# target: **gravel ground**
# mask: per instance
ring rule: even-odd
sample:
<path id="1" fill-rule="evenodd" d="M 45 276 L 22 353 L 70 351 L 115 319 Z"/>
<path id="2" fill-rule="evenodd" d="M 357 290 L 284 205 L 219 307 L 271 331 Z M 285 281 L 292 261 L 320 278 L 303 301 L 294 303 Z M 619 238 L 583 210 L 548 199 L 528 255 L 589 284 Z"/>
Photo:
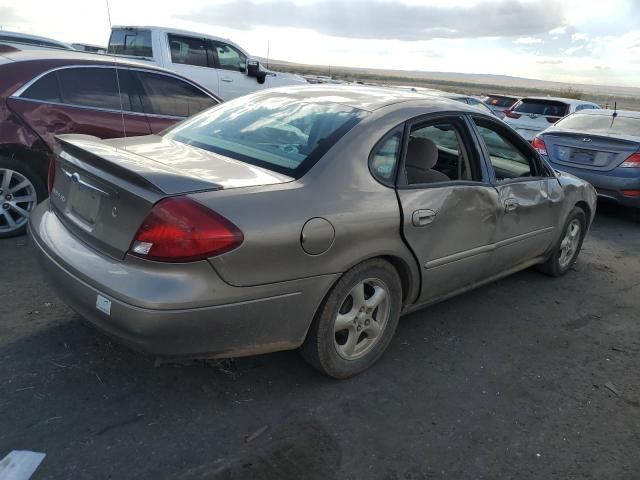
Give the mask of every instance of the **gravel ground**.
<path id="1" fill-rule="evenodd" d="M 156 366 L 153 359 L 131 352 L 94 330 L 56 298 L 42 279 L 26 237 L 0 241 L 0 458 L 15 449 L 35 450 L 48 454 L 33 479 L 432 479 L 636 479 L 640 477 L 640 228 L 630 211 L 603 204 L 574 272 L 555 280 L 529 270 L 404 318 L 388 351 L 374 368 L 348 381 L 333 381 L 314 372 L 293 351 L 233 361 Z"/>

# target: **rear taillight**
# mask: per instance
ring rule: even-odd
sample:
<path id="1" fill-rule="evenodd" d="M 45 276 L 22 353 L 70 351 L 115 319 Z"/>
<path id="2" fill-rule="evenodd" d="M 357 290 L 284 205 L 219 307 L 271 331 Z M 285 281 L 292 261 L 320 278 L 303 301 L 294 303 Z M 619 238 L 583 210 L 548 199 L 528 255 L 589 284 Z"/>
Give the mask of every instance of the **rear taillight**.
<path id="1" fill-rule="evenodd" d="M 506 110 L 505 109 L 504 114 L 508 117 L 514 119 L 519 119 L 521 116 L 521 114 L 517 113 L 510 109 Z"/>
<path id="2" fill-rule="evenodd" d="M 627 158 L 620 166 L 620 167 L 627 168 L 640 168 L 640 153 L 636 153 Z"/>
<path id="3" fill-rule="evenodd" d="M 185 197 L 173 197 L 161 201 L 155 205 L 140 227 L 131 246 L 129 253 L 144 258 L 158 261 L 173 262 L 181 262 L 194 261 L 221 254 L 236 248 L 243 242 L 243 234 L 236 226 L 223 217 L 202 205 Z"/>
<path id="4" fill-rule="evenodd" d="M 547 151 L 546 145 L 544 141 L 541 137 L 538 136 L 534 137 L 534 138 L 531 143 L 533 147 L 540 155 L 547 156 L 548 152 Z"/>
<path id="5" fill-rule="evenodd" d="M 640 190 L 622 190 L 621 192 L 624 196 L 631 197 L 640 197 Z"/>
<path id="6" fill-rule="evenodd" d="M 49 162 L 48 171 L 47 181 L 48 191 L 50 195 L 52 191 L 54 186 L 55 180 L 55 170 L 56 166 L 55 159 L 51 159 Z"/>

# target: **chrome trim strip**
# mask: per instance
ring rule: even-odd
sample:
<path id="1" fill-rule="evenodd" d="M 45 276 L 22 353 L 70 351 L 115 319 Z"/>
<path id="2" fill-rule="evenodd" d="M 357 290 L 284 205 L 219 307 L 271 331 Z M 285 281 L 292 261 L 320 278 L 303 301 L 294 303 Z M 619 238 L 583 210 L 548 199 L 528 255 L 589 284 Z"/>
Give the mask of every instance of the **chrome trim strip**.
<path id="1" fill-rule="evenodd" d="M 189 117 L 169 116 L 154 114 L 147 114 L 143 112 L 139 112 L 127 110 L 111 109 L 96 107 L 91 107 L 80 105 L 68 104 L 43 100 L 32 99 L 20 97 L 9 97 L 11 98 L 22 101 L 42 104 L 59 106 L 63 107 L 87 110 L 108 113 L 131 115 L 146 117 L 159 118 L 177 120 L 183 120 Z"/>
<path id="2" fill-rule="evenodd" d="M 214 96 L 209 92 L 205 90 L 188 79 L 168 72 L 140 67 L 127 66 L 115 64 L 108 65 L 106 64 L 79 64 L 74 65 L 66 65 L 50 69 L 36 76 L 13 93 L 9 98 L 18 98 L 31 86 L 43 77 L 54 72 L 67 69 L 80 68 L 110 68 L 123 69 L 167 76 L 187 83 L 200 91 L 217 103 L 221 103 L 219 99 Z"/>
<path id="3" fill-rule="evenodd" d="M 491 244 L 478 247 L 465 251 L 457 253 L 426 262 L 423 267 L 427 269 L 439 267 L 446 264 L 473 257 L 479 255 L 492 252 L 500 248 L 511 245 L 530 238 L 550 232 L 554 231 L 556 227 L 549 227 L 537 230 L 499 241 Z"/>

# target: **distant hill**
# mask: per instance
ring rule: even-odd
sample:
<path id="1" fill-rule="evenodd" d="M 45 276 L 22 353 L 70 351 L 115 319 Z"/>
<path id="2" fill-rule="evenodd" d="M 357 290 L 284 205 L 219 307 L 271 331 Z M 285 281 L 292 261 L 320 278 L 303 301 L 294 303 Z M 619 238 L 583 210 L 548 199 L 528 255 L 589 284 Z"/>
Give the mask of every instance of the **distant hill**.
<path id="1" fill-rule="evenodd" d="M 326 75 L 330 73 L 333 77 L 349 80 L 397 84 L 403 83 L 424 85 L 449 90 L 463 91 L 471 94 L 508 92 L 519 95 L 554 94 L 565 92 L 577 93 L 584 98 L 590 98 L 601 103 L 620 102 L 619 108 L 629 108 L 640 109 L 640 82 L 638 88 L 616 86 L 555 82 L 503 75 L 458 73 L 454 72 L 434 72 L 411 70 L 400 70 L 312 65 L 300 64 L 277 60 L 269 60 L 270 68 L 304 74 L 319 74 Z"/>

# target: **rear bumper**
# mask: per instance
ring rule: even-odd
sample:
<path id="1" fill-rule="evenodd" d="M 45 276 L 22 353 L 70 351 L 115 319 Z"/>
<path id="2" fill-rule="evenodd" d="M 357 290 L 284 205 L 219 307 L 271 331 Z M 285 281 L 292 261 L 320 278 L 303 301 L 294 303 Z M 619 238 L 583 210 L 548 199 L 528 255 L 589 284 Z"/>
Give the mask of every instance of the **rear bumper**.
<path id="1" fill-rule="evenodd" d="M 297 348 L 303 341 L 317 307 L 338 275 L 330 275 L 252 287 L 233 287 L 223 282 L 207 261 L 184 264 L 162 264 L 128 257 L 121 262 L 104 256 L 82 243 L 66 230 L 45 202 L 33 212 L 29 228 L 38 259 L 51 286 L 66 303 L 89 322 L 134 349 L 161 356 L 200 357 L 223 357 L 249 355 Z M 96 308 L 99 294 L 110 302 L 110 313 Z"/>
<path id="2" fill-rule="evenodd" d="M 614 201 L 622 205 L 640 208 L 640 197 L 636 197 L 626 196 L 622 194 L 622 190 L 640 190 L 640 171 L 636 169 L 617 168 L 607 172 L 596 172 L 588 170 L 559 164 L 549 160 L 550 165 L 555 169 L 569 173 L 586 181 L 593 185 L 596 190 L 599 197 Z"/>

